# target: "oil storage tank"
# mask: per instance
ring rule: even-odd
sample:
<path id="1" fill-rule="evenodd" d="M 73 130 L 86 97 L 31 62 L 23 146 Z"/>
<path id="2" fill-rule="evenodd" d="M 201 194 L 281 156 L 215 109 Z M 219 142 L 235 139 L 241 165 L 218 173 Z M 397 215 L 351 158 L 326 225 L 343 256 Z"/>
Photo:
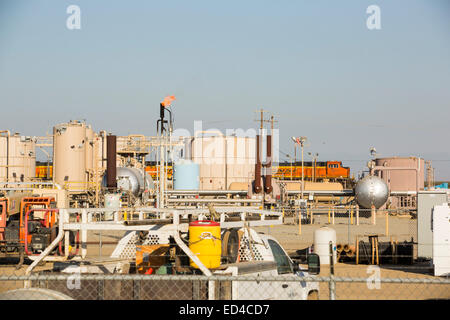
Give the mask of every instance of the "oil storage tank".
<path id="1" fill-rule="evenodd" d="M 175 162 L 173 172 L 173 184 L 175 190 L 199 190 L 199 184 L 200 180 L 199 175 L 200 165 L 189 160 L 180 160 Z"/>
<path id="2" fill-rule="evenodd" d="M 35 177 L 36 155 L 35 153 L 36 139 L 28 136 L 21 136 L 18 132 L 10 136 L 8 131 L 8 135 L 4 135 L 0 136 L 0 181 L 26 182 Z"/>
<path id="3" fill-rule="evenodd" d="M 214 131 L 206 131 L 205 134 L 217 134 L 215 135 L 206 135 L 202 136 L 197 133 L 190 143 L 192 160 L 200 165 L 200 190 L 228 190 L 231 183 L 236 182 L 249 184 L 253 181 L 255 168 L 256 156 L 256 140 L 254 137 L 236 136 L 224 136 L 222 133 Z"/>
<path id="4" fill-rule="evenodd" d="M 86 154 L 87 148 L 87 128 L 86 124 L 78 121 L 71 121 L 68 123 L 59 124 L 53 128 L 53 140 L 53 176 L 54 182 L 64 186 L 73 191 L 82 191 L 86 189 L 87 177 L 87 158 Z"/>
<path id="5" fill-rule="evenodd" d="M 416 157 L 390 157 L 386 158 L 381 158 L 375 159 L 376 166 L 385 167 L 407 168 L 411 168 L 411 170 L 384 170 L 380 171 L 379 176 L 381 178 L 386 182 L 390 190 L 398 192 L 405 191 L 416 191 L 417 186 L 419 190 L 424 190 L 424 180 L 425 164 L 424 159 Z M 418 182 L 417 179 L 417 170 L 418 172 Z"/>

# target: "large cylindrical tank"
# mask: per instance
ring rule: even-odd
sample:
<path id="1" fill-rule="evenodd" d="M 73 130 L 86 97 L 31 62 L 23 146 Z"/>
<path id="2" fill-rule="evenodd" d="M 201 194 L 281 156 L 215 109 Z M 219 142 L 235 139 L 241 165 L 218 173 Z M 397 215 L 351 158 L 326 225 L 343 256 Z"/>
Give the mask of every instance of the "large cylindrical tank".
<path id="1" fill-rule="evenodd" d="M 388 185 L 390 191 L 416 191 L 417 185 L 418 184 L 419 191 L 424 189 L 424 180 L 425 164 L 424 159 L 413 157 L 392 157 L 388 158 L 381 158 L 375 159 L 376 166 L 387 167 L 397 167 L 417 169 L 419 174 L 417 179 L 416 170 L 383 170 L 378 174 Z"/>
<path id="2" fill-rule="evenodd" d="M 377 209 L 385 204 L 389 196 L 389 190 L 387 185 L 385 181 L 378 177 L 374 176 L 366 176 L 366 177 L 358 181 L 355 187 L 355 198 L 358 205 L 364 208 L 369 209 L 373 206 Z"/>
<path id="3" fill-rule="evenodd" d="M 87 126 L 86 129 L 86 154 L 85 152 L 86 158 L 86 171 L 91 173 L 91 174 L 95 173 L 93 171 L 95 166 L 94 161 L 94 153 L 95 151 L 94 146 L 96 135 L 94 131 L 91 127 L 92 126 Z"/>
<path id="4" fill-rule="evenodd" d="M 192 140 L 192 160 L 200 165 L 200 190 L 226 190 L 232 182 L 242 182 L 250 184 L 254 180 L 256 152 L 256 139 L 252 137 L 222 136 L 220 132 L 218 136 L 195 136 Z M 209 133 L 216 133 L 212 131 Z"/>
<path id="5" fill-rule="evenodd" d="M 146 172 L 145 173 L 146 179 L 144 184 L 143 170 L 140 170 L 136 168 L 126 167 L 117 167 L 116 174 L 117 183 L 117 187 L 118 191 L 125 192 L 131 192 L 133 195 L 138 196 L 146 190 L 150 189 L 154 189 L 154 184 L 152 179 L 150 175 Z M 102 180 L 102 186 L 106 188 L 106 173 Z"/>
<path id="6" fill-rule="evenodd" d="M 330 265 L 330 247 L 329 243 L 332 242 L 333 259 L 334 265 L 337 261 L 336 240 L 336 232 L 334 229 L 327 227 L 322 227 L 314 231 L 314 253 L 318 254 L 320 258 L 320 265 Z"/>
<path id="7" fill-rule="evenodd" d="M 25 182 L 30 180 L 35 177 L 36 165 L 35 140 L 34 138 L 27 136 L 22 136 L 17 133 L 9 137 L 5 135 L 0 136 L 0 181 L 6 181 L 8 175 L 8 181 L 19 182 Z"/>
<path id="8" fill-rule="evenodd" d="M 199 190 L 199 164 L 193 162 L 189 160 L 180 160 L 175 162 L 173 170 L 173 186 L 175 190 Z"/>
<path id="9" fill-rule="evenodd" d="M 71 121 L 71 122 L 58 125 L 54 127 L 53 132 L 54 137 L 53 164 L 53 179 L 55 183 L 68 186 L 69 189 L 74 190 L 82 190 L 86 189 L 87 176 L 86 165 L 86 152 L 87 148 L 86 135 L 86 124 L 76 121 Z"/>
<path id="10" fill-rule="evenodd" d="M 217 268 L 220 266 L 221 258 L 221 243 L 220 224 L 216 222 L 207 220 L 203 221 L 194 221 L 189 224 L 189 248 L 200 260 L 207 268 Z M 191 267 L 198 268 L 198 267 L 191 259 L 190 263 Z"/>

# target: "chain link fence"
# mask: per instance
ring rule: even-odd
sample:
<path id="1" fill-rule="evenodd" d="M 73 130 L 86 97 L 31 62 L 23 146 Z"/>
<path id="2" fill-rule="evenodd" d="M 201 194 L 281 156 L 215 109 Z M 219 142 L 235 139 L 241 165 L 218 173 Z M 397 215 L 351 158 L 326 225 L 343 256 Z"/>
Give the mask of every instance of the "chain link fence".
<path id="1" fill-rule="evenodd" d="M 87 300 L 244 300 L 292 300 L 313 299 L 326 300 L 330 299 L 343 300 L 397 300 L 450 299 L 450 278 L 378 278 L 375 270 L 369 277 L 362 277 L 308 276 L 310 277 L 294 276 L 279 277 L 231 276 L 174 275 L 114 275 L 100 274 L 96 275 L 76 274 L 37 274 L 29 276 L 19 275 L 0 275 L 0 299 L 24 300 L 59 300 L 64 299 Z"/>

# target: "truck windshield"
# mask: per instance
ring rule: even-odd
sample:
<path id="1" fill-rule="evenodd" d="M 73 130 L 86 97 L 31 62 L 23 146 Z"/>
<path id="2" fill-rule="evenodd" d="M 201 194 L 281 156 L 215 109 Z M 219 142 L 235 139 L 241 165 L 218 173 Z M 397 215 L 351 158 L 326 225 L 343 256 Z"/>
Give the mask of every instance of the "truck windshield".
<path id="1" fill-rule="evenodd" d="M 279 244 L 274 241 L 269 239 L 268 242 L 274 256 L 275 261 L 277 264 L 278 274 L 280 274 L 293 273 L 293 269 L 291 263 L 289 259 Z"/>

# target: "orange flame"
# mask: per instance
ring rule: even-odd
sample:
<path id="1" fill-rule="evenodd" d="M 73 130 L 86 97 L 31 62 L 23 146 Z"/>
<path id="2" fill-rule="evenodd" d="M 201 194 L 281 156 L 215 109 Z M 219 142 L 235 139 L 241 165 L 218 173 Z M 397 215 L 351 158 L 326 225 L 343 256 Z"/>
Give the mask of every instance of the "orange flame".
<path id="1" fill-rule="evenodd" d="M 173 100 L 174 101 L 176 99 L 175 96 L 169 96 L 165 97 L 163 101 L 160 103 L 165 107 L 169 107 Z"/>

